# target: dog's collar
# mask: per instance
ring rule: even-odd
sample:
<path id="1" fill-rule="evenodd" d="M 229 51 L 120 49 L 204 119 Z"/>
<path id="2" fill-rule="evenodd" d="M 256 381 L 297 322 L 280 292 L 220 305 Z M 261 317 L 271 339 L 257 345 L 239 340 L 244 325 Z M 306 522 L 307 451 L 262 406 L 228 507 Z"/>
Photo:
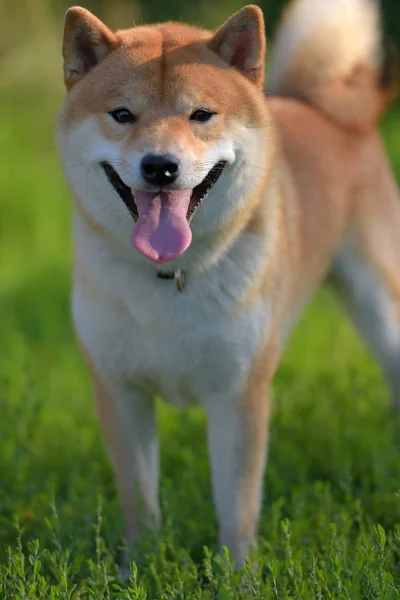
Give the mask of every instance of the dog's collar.
<path id="1" fill-rule="evenodd" d="M 180 269 L 175 270 L 177 271 L 158 271 L 157 276 L 158 278 L 167 280 L 174 279 L 176 284 L 176 286 L 179 292 L 182 292 L 185 286 L 186 280 L 186 276 L 185 272 Z"/>

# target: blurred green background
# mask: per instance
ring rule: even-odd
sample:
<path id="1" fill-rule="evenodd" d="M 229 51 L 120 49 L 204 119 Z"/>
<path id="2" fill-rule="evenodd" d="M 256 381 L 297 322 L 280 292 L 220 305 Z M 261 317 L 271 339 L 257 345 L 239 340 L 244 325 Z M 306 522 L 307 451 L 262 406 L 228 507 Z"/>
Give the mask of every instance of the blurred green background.
<path id="1" fill-rule="evenodd" d="M 15 547 L 14 515 L 22 523 L 26 537 L 39 537 L 43 546 L 53 548 L 54 541 L 45 519 L 52 511 L 53 492 L 60 515 L 59 536 L 71 550 L 75 564 L 72 574 L 81 573 L 81 556 L 92 556 L 91 531 L 99 496 L 105 498 L 106 534 L 113 555 L 120 531 L 120 515 L 113 482 L 91 400 L 89 381 L 75 343 L 69 315 L 69 296 L 71 263 L 70 202 L 53 140 L 56 115 L 63 98 L 61 43 L 64 11 L 70 3 L 65 0 L 0 0 L 0 564 L 9 544 Z M 280 502 L 282 515 L 293 518 L 298 553 L 310 531 L 317 531 L 321 518 L 326 531 L 330 522 L 339 522 L 345 546 L 352 534 L 336 518 L 362 504 L 366 527 L 379 521 L 390 531 L 400 522 L 398 479 L 400 462 L 395 424 L 388 409 L 387 392 L 378 371 L 330 294 L 323 290 L 304 315 L 292 339 L 276 380 L 276 405 L 272 427 L 270 462 L 266 479 L 266 518 L 262 520 L 262 535 L 271 541 L 273 525 L 268 508 L 272 502 Z M 161 406 L 160 426 L 163 445 L 161 494 L 169 520 L 177 525 L 176 542 L 192 550 L 215 542 L 216 530 L 211 507 L 203 413 L 196 408 L 178 414 L 173 408 Z M 87 0 L 82 3 L 115 29 L 135 23 L 178 19 L 215 29 L 243 4 L 236 0 L 145 0 Z M 392 163 L 400 182 L 400 111 L 397 103 L 380 124 Z M 386 32 L 400 47 L 400 0 L 383 0 Z M 270 41 L 283 1 L 262 1 Z M 323 552 L 330 546 L 315 539 L 304 556 L 304 570 L 318 552 L 328 565 L 330 560 Z M 319 481 L 327 482 L 326 502 L 322 508 Z"/>
<path id="2" fill-rule="evenodd" d="M 146 23 L 175 19 L 184 20 L 205 27 L 215 28 L 218 24 L 223 22 L 229 15 L 247 3 L 239 0 L 202 0 L 189 2 L 185 0 L 147 0 L 143 2 L 136 0 L 87 0 L 81 4 L 96 14 L 101 18 L 106 20 L 110 27 L 125 27 L 134 21 L 138 23 L 142 21 Z M 17 23 L 23 35 L 35 35 L 39 32 L 44 31 L 51 23 L 60 25 L 64 11 L 72 4 L 67 0 L 2 0 L 1 16 L 2 38 L 1 44 L 3 51 L 18 40 L 13 39 L 13 29 Z M 382 0 L 382 6 L 387 34 L 398 40 L 400 33 L 400 5 L 398 0 Z M 266 18 L 267 34 L 271 34 L 275 26 L 286 0 L 265 0 L 257 3 L 262 7 Z"/>

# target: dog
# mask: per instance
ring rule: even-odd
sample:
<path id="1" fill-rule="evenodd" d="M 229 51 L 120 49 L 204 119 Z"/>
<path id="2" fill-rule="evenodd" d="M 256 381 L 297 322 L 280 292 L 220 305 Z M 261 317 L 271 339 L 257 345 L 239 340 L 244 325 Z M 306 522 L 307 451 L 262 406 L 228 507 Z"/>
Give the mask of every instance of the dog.
<path id="1" fill-rule="evenodd" d="M 125 516 L 127 543 L 133 544 L 143 527 L 159 528 L 161 519 L 158 497 L 159 451 L 155 418 L 155 394 L 178 406 L 197 402 L 205 409 L 214 501 L 219 525 L 219 544 L 228 548 L 239 568 L 255 547 L 268 436 L 269 392 L 289 331 L 323 279 L 332 277 L 353 320 L 379 362 L 393 394 L 394 408 L 400 408 L 400 196 L 375 124 L 394 97 L 396 80 L 392 54 L 384 49 L 378 4 L 371 0 L 294 0 L 285 12 L 272 49 L 265 95 L 264 82 L 266 43 L 262 10 L 254 5 L 245 6 L 214 33 L 174 21 L 113 32 L 89 11 L 76 6 L 67 11 L 63 41 L 64 77 L 67 93 L 57 123 L 57 141 L 65 174 L 74 199 L 74 260 L 72 310 L 77 336 L 93 380 L 97 408 Z"/>

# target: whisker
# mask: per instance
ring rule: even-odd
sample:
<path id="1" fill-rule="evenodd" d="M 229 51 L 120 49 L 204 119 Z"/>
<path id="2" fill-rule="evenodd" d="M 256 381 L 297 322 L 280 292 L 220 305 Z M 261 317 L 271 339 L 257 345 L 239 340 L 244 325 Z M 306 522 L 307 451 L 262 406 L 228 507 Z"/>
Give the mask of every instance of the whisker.
<path id="1" fill-rule="evenodd" d="M 81 162 L 74 165 L 70 165 L 63 168 L 67 171 L 80 167 L 84 166 L 86 169 L 87 167 L 84 162 Z"/>
<path id="2" fill-rule="evenodd" d="M 265 166 L 255 165 L 245 162 L 242 162 L 241 164 L 247 167 L 248 167 L 261 170 L 266 170 L 266 168 Z"/>

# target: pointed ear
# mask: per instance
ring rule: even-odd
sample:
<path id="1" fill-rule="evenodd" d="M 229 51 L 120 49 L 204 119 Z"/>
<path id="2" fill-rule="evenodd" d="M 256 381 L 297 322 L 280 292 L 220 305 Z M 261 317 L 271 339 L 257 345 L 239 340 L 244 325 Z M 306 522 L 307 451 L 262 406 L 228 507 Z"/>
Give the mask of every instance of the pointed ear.
<path id="1" fill-rule="evenodd" d="M 110 52 L 117 44 L 115 36 L 104 24 L 86 9 L 79 7 L 73 7 L 67 11 L 65 20 L 63 46 L 64 68 L 64 79 L 67 89 L 69 89 Z"/>
<path id="2" fill-rule="evenodd" d="M 231 17 L 214 35 L 212 39 L 209 43 L 209 47 L 219 55 L 224 60 L 238 70 L 251 81 L 261 88 L 264 82 L 264 63 L 266 51 L 266 43 L 263 14 L 260 8 L 254 5 L 247 5 Z"/>

